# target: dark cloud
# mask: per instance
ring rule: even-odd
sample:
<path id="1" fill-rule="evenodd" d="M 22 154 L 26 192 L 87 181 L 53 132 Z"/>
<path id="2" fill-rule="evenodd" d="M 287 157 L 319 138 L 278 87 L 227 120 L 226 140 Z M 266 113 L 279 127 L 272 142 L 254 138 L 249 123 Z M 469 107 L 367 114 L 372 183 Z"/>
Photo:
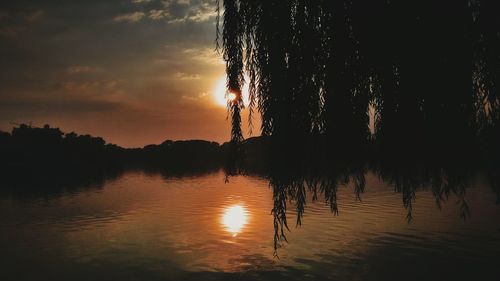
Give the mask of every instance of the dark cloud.
<path id="1" fill-rule="evenodd" d="M 44 99 L 38 100 L 34 99 L 26 100 L 18 100 L 3 100 L 0 104 L 0 116 L 3 118 L 15 117 L 17 119 L 27 119 L 22 116 L 27 113 L 26 117 L 36 117 L 48 115 L 61 115 L 65 116 L 69 114 L 73 115 L 77 115 L 80 113 L 88 113 L 104 111 L 111 111 L 119 109 L 124 106 L 118 102 L 108 101 L 77 99 Z"/>

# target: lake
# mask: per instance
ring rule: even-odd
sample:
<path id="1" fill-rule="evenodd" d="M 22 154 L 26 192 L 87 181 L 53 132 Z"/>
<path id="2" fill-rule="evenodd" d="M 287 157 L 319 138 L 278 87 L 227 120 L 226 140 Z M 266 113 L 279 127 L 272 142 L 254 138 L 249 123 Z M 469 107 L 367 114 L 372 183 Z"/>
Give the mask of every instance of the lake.
<path id="1" fill-rule="evenodd" d="M 91 182 L 78 189 L 60 187 L 55 193 L 41 194 L 3 192 L 0 198 L 0 246 L 3 253 L 0 259 L 0 279 L 4 281 L 25 280 L 498 280 L 500 249 L 500 205 L 496 204 L 496 195 L 480 174 L 473 179 L 465 194 L 469 212 L 465 218 L 461 217 L 461 200 L 451 193 L 438 209 L 433 193 L 427 189 L 417 190 L 412 208 L 412 222 L 408 221 L 401 194 L 374 174 L 366 173 L 366 189 L 359 200 L 351 186 L 339 187 L 337 196 L 338 214 L 334 215 L 320 193 L 315 201 L 311 192 L 307 192 L 301 226 L 296 226 L 296 204 L 288 199 L 286 213 L 289 229 L 285 231 L 287 241 L 282 241 L 276 250 L 274 242 L 273 189 L 265 178 L 254 176 L 235 176 L 226 181 L 222 171 L 192 176 L 177 177 L 139 171 L 131 171 L 97 183 Z"/>

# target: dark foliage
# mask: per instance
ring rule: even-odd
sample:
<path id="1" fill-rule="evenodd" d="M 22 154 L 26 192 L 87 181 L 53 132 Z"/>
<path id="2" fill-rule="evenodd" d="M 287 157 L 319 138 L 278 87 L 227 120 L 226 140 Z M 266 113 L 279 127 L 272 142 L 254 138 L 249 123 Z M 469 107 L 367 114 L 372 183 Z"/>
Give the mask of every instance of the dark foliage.
<path id="1" fill-rule="evenodd" d="M 373 141 L 387 153 L 399 153 L 412 146 L 411 152 L 418 156 L 421 144 L 432 144 L 444 154 L 452 156 L 458 151 L 480 143 L 484 149 L 497 151 L 495 143 L 499 143 L 500 105 L 500 35 L 499 4 L 494 0 L 404 1 L 376 0 L 372 1 L 280 0 L 224 0 L 220 47 L 227 63 L 228 89 L 241 93 L 242 75 L 246 70 L 250 79 L 250 113 L 255 107 L 262 115 L 262 134 L 275 136 L 283 146 L 293 140 L 295 148 L 317 134 L 326 136 L 329 150 L 334 158 L 351 158 L 354 152 L 365 152 L 366 145 Z M 233 141 L 241 140 L 240 120 L 239 116 L 243 103 L 239 100 L 230 104 L 233 121 Z"/>
<path id="2" fill-rule="evenodd" d="M 307 202 L 311 200 L 322 200 L 329 205 L 333 214 L 339 214 L 340 210 L 337 201 L 337 193 L 340 188 L 350 188 L 358 200 L 362 200 L 366 185 L 366 174 L 371 173 L 378 176 L 380 180 L 393 187 L 395 192 L 400 194 L 402 203 L 407 212 L 406 218 L 410 223 L 413 219 L 413 205 L 416 200 L 417 192 L 425 190 L 431 191 L 436 201 L 436 205 L 439 209 L 442 203 L 452 196 L 458 199 L 457 215 L 466 220 L 470 212 L 465 198 L 467 188 L 473 184 L 472 180 L 479 174 L 487 173 L 486 177 L 490 180 L 492 189 L 500 196 L 498 181 L 500 170 L 496 161 L 488 154 L 477 153 L 473 160 L 465 156 L 468 152 L 464 151 L 451 158 L 447 155 L 433 154 L 418 155 L 413 153 L 403 155 L 383 154 L 373 148 L 375 144 L 369 145 L 364 158 L 356 158 L 345 161 L 338 159 L 332 161 L 331 155 L 319 152 L 326 150 L 326 141 L 316 141 L 324 146 L 316 145 L 317 154 L 302 157 L 292 154 L 285 155 L 276 145 L 276 141 L 269 137 L 260 137 L 247 139 L 242 143 L 245 153 L 245 173 L 261 175 L 269 180 L 269 185 L 273 192 L 273 210 L 275 231 L 274 235 L 275 249 L 278 250 L 281 244 L 286 241 L 286 233 L 290 226 L 287 215 L 291 208 L 297 213 L 294 225 L 300 226 Z M 424 151 L 432 151 L 434 147 L 425 147 Z"/>
<path id="3" fill-rule="evenodd" d="M 275 245 L 285 239 L 287 201 L 293 200 L 297 209 L 297 225 L 301 223 L 306 191 L 323 194 L 334 213 L 338 212 L 336 201 L 337 186 L 351 183 L 359 197 L 364 188 L 366 170 L 372 170 L 401 193 L 403 203 L 408 212 L 408 221 L 412 220 L 412 205 L 417 190 L 430 185 L 438 203 L 452 193 L 464 198 L 468 175 L 479 169 L 488 171 L 493 188 L 499 193 L 498 175 L 500 170 L 500 39 L 500 4 L 493 0 L 448 0 L 442 1 L 420 0 L 374 0 L 370 1 L 352 0 L 224 0 L 219 9 L 224 8 L 223 20 L 219 20 L 222 37 L 218 43 L 227 65 L 228 89 L 233 90 L 242 84 L 242 72 L 249 76 L 250 94 L 249 111 L 258 110 L 262 117 L 261 133 L 265 138 L 248 140 L 242 145 L 261 146 L 265 141 L 268 153 L 260 158 L 245 152 L 247 172 L 264 167 L 274 193 Z M 241 142 L 239 114 L 244 105 L 240 102 L 229 107 L 233 118 L 233 142 Z M 469 208 L 463 199 L 459 206 L 461 216 L 466 217 Z"/>
<path id="4" fill-rule="evenodd" d="M 38 179 L 43 181 L 56 178 L 64 182 L 73 178 L 91 178 L 108 174 L 112 174 L 127 169 L 144 169 L 160 171 L 166 170 L 170 173 L 183 173 L 183 171 L 192 171 L 221 169 L 223 157 L 219 144 L 212 142 L 198 140 L 184 141 L 166 141 L 159 145 L 149 145 L 143 148 L 126 149 L 113 144 L 108 144 L 101 138 L 73 133 L 64 134 L 60 129 L 46 125 L 42 128 L 21 125 L 13 129 L 11 134 L 0 131 L 0 174 L 4 180 L 8 178 L 16 182 L 29 180 L 27 185 L 34 185 L 29 179 Z"/>

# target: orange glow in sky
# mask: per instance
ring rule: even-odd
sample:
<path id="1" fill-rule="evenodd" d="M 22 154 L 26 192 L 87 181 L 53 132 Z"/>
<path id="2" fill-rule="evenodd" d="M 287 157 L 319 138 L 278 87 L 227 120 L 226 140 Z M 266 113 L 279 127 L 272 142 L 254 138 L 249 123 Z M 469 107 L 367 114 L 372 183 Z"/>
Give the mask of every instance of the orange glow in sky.
<path id="1" fill-rule="evenodd" d="M 5 4 L 0 9 L 0 44 L 11 59 L 1 61 L 0 68 L 2 83 L 0 87 L 0 131 L 10 132 L 15 124 L 27 123 L 39 128 L 48 124 L 67 133 L 89 134 L 124 147 L 142 147 L 149 144 L 158 144 L 168 140 L 202 139 L 222 143 L 230 139 L 231 122 L 227 118 L 227 101 L 231 94 L 226 94 L 225 62 L 222 55 L 214 49 L 216 9 L 216 1 L 176 1 L 180 4 L 163 6 L 163 1 L 127 1 L 127 5 L 110 0 L 104 11 L 101 1 L 81 1 L 81 8 L 76 9 L 71 1 L 56 3 L 49 1 L 39 1 L 33 6 L 27 3 Z M 161 14 L 154 15 L 144 12 L 155 5 L 162 6 Z M 248 84 L 242 88 L 243 102 L 248 107 Z M 66 14 L 52 11 L 73 11 L 76 15 L 69 18 Z M 255 124 L 255 132 L 259 131 L 259 119 Z M 243 124 L 248 115 L 242 112 Z M 99 38 L 99 49 L 94 45 Z M 94 27 L 88 30 L 89 23 Z M 254 117 L 259 118 L 257 110 Z M 5 28 L 10 31 L 3 34 Z M 30 44 L 35 41 L 41 44 Z"/>
<path id="2" fill-rule="evenodd" d="M 236 97 L 234 93 L 228 93 L 226 86 L 226 76 L 222 76 L 217 80 L 213 93 L 213 98 L 216 104 L 222 106 L 222 107 L 226 107 L 228 102 L 232 100 Z M 245 83 L 242 90 L 243 98 L 243 99 L 245 106 L 248 105 L 249 101 L 249 87 L 248 83 Z M 248 77 L 246 75 L 245 77 L 245 81 L 248 81 Z"/>

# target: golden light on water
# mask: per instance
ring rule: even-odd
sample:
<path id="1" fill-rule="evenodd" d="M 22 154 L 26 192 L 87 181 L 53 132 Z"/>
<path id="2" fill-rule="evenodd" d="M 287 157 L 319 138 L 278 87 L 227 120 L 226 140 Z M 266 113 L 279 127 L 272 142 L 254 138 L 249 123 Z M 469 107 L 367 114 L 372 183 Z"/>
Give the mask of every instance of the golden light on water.
<path id="1" fill-rule="evenodd" d="M 214 89 L 213 92 L 213 97 L 216 104 L 221 106 L 226 107 L 228 102 L 234 100 L 237 96 L 233 93 L 228 92 L 226 88 L 226 76 L 222 76 L 222 77 L 218 79 Z M 245 83 L 242 89 L 243 101 L 245 105 L 248 105 L 249 97 L 249 87 L 248 83 Z M 245 76 L 245 81 L 248 81 L 248 77 Z"/>
<path id="2" fill-rule="evenodd" d="M 227 232 L 231 233 L 233 237 L 237 236 L 241 232 L 243 228 L 248 222 L 248 212 L 244 206 L 239 204 L 235 205 L 231 205 L 225 209 L 222 218 L 222 224 Z"/>

